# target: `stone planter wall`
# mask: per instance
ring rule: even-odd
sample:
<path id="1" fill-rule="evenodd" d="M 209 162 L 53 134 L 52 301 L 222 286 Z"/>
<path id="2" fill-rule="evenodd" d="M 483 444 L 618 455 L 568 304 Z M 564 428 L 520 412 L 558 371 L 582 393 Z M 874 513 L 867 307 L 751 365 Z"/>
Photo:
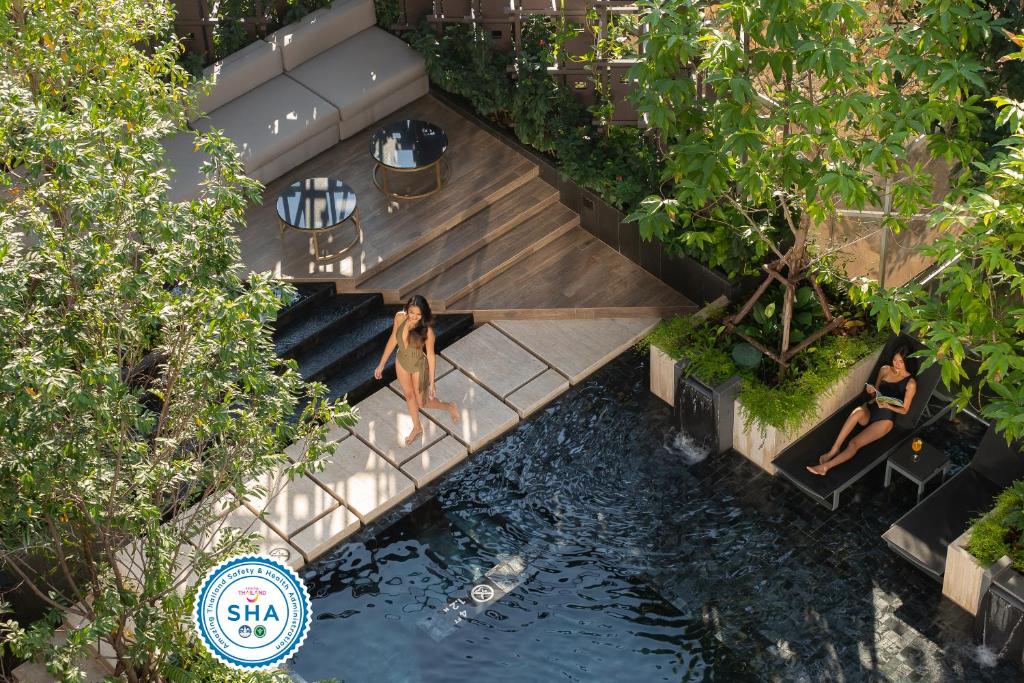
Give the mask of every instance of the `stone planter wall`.
<path id="1" fill-rule="evenodd" d="M 968 552 L 967 547 L 970 537 L 969 529 L 948 546 L 943 581 L 942 594 L 974 617 L 978 615 L 983 599 L 991 584 L 993 575 L 1004 567 L 1010 564 L 1010 558 L 1004 557 L 988 568 L 983 567 L 974 556 Z"/>
<path id="2" fill-rule="evenodd" d="M 735 416 L 733 436 L 733 448 L 770 474 L 775 475 L 775 469 L 772 462 L 778 454 L 812 429 L 834 412 L 853 399 L 864 390 L 864 384 L 874 379 L 870 375 L 881 352 L 881 348 L 856 363 L 844 377 L 822 396 L 816 413 L 793 431 L 787 432 L 768 426 L 751 425 L 749 431 L 745 425 L 748 416 L 737 398 L 735 405 Z"/>
<path id="3" fill-rule="evenodd" d="M 651 344 L 650 349 L 650 391 L 674 408 L 676 401 L 675 393 L 677 384 L 682 372 L 682 366 L 661 349 Z M 705 319 L 713 310 L 724 308 L 730 301 L 722 295 L 707 304 L 699 311 L 692 316 L 692 320 L 699 321 Z"/>

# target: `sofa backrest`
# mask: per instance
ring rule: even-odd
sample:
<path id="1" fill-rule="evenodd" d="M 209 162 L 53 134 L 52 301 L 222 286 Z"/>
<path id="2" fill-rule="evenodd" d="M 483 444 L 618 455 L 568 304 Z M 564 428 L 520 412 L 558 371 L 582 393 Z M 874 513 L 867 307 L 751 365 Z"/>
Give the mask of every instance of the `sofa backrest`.
<path id="1" fill-rule="evenodd" d="M 317 10 L 267 36 L 264 40 L 280 49 L 283 58 L 284 70 L 289 71 L 352 36 L 376 24 L 373 0 L 338 0 L 329 7 Z"/>
<path id="2" fill-rule="evenodd" d="M 998 434 L 994 428 L 990 426 L 969 465 L 969 467 L 1001 488 L 1005 488 L 1015 481 L 1024 478 L 1024 451 L 1020 442 L 1008 445 L 1004 437 Z"/>
<path id="3" fill-rule="evenodd" d="M 213 83 L 208 94 L 198 94 L 197 105 L 201 113 L 209 113 L 283 73 L 283 67 L 280 51 L 277 46 L 258 40 L 204 70 L 204 79 L 212 77 Z"/>

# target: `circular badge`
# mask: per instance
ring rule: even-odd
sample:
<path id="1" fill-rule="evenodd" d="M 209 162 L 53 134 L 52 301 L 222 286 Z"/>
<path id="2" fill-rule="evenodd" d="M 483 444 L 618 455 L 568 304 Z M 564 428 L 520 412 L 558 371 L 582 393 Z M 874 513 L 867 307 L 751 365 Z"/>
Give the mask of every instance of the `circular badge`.
<path id="1" fill-rule="evenodd" d="M 262 555 L 245 555 L 222 562 L 211 570 L 200 585 L 193 614 L 201 640 L 214 657 L 230 667 L 241 669 L 270 669 L 290 658 L 304 642 L 311 624 L 311 606 L 307 588 L 294 570 L 270 557 Z"/>

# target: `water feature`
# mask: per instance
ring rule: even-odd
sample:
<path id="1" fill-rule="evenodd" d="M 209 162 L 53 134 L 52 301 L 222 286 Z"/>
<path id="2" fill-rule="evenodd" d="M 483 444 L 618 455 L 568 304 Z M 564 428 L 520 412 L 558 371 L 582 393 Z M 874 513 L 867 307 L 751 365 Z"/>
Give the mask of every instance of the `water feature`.
<path id="1" fill-rule="evenodd" d="M 981 628 L 982 646 L 986 648 L 993 654 L 994 658 L 1014 663 L 1024 670 L 1024 577 L 1009 565 L 993 576 L 992 583 L 983 603 L 978 618 Z"/>
<path id="2" fill-rule="evenodd" d="M 467 679 L 496 681 L 821 680 L 1007 680 L 1013 669 L 977 662 L 970 620 L 942 605 L 937 586 L 892 555 L 878 536 L 915 501 L 913 487 L 882 489 L 880 479 L 865 478 L 838 512 L 830 513 L 733 453 L 694 459 L 675 449 L 678 432 L 672 412 L 648 393 L 646 361 L 629 352 L 457 468 L 433 486 L 301 571 L 313 596 L 314 620 L 310 637 L 293 662 L 294 675 L 310 682 L 334 676 L 349 683 L 426 682 Z M 982 429 L 942 422 L 930 436 L 931 443 L 944 443 L 960 467 L 977 445 Z"/>
<path id="3" fill-rule="evenodd" d="M 711 453 L 722 453 L 732 447 L 732 438 L 735 400 L 740 387 L 739 378 L 733 377 L 713 387 L 706 384 L 695 377 L 681 375 L 677 383 L 675 413 L 681 433 L 685 433 L 701 449 Z"/>
<path id="4" fill-rule="evenodd" d="M 694 378 L 682 377 L 677 385 L 676 396 L 676 413 L 682 433 L 688 434 L 691 440 L 701 448 L 711 452 L 718 452 L 718 439 L 717 420 L 712 389 Z"/>

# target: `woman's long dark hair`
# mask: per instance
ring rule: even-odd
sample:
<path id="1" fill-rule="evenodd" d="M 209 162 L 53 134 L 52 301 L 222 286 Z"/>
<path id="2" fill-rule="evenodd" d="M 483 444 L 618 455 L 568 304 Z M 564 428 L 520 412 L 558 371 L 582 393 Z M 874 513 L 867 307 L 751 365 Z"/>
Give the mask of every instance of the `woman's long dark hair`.
<path id="1" fill-rule="evenodd" d="M 408 338 L 409 344 L 415 348 L 421 349 L 424 347 L 428 332 L 428 328 L 432 326 L 434 321 L 432 313 L 428 302 L 423 296 L 414 294 L 407 301 L 404 309 L 407 314 L 411 307 L 417 307 L 421 313 L 421 319 L 416 325 L 408 330 Z"/>
<path id="2" fill-rule="evenodd" d="M 912 376 L 916 376 L 919 367 L 917 359 L 910 357 L 912 351 L 907 344 L 902 344 L 897 347 L 893 353 L 893 357 L 898 354 L 903 358 L 907 372 Z"/>

